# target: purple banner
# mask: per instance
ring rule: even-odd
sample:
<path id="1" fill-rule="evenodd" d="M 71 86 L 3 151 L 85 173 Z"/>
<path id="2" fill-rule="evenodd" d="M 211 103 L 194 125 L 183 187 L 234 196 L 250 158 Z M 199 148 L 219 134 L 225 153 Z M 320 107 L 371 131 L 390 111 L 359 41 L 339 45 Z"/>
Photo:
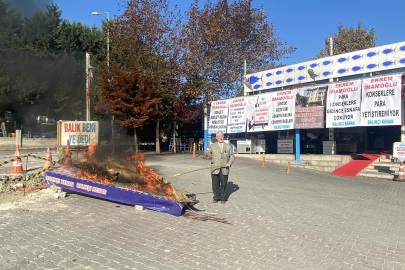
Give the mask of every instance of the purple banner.
<path id="1" fill-rule="evenodd" d="M 180 216 L 182 212 L 183 207 L 180 203 L 151 195 L 128 189 L 105 185 L 98 183 L 76 178 L 71 176 L 73 170 L 69 169 L 60 169 L 54 171 L 45 173 L 45 183 L 48 184 L 57 186 L 66 189 L 116 202 L 132 205 L 140 205 L 146 208 L 157 211 L 170 214 L 176 216 Z"/>

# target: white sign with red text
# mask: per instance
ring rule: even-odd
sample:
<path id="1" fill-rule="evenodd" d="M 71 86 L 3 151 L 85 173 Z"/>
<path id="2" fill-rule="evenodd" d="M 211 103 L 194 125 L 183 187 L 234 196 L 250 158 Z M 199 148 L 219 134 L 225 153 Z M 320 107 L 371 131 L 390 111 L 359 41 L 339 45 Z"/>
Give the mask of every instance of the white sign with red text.
<path id="1" fill-rule="evenodd" d="M 216 101 L 213 101 L 211 104 L 210 116 L 209 121 L 208 133 L 212 134 L 215 133 L 219 132 L 226 133 L 227 129 L 228 119 L 228 110 L 229 100 L 220 100 Z"/>
<path id="2" fill-rule="evenodd" d="M 247 107 L 247 103 L 248 97 L 238 97 L 240 98 L 231 99 L 229 102 L 229 117 L 228 121 L 227 132 L 228 134 L 232 133 L 236 133 L 245 132 L 246 130 L 246 121 L 247 117 L 246 115 Z"/>
<path id="3" fill-rule="evenodd" d="M 360 108 L 361 98 L 361 85 L 363 81 L 359 80 L 345 82 L 335 83 L 329 86 L 327 97 L 326 126 L 328 128 L 342 128 L 356 126 L 361 126 L 361 112 Z"/>
<path id="4" fill-rule="evenodd" d="M 400 158 L 401 160 L 405 160 L 405 144 L 401 142 L 395 142 L 393 146 L 393 157 L 396 158 Z"/>
<path id="5" fill-rule="evenodd" d="M 401 74 L 394 74 L 392 75 L 363 79 L 361 109 L 361 126 L 373 126 L 396 125 L 401 125 Z"/>
<path id="6" fill-rule="evenodd" d="M 296 93 L 296 89 L 292 90 L 287 90 L 275 92 L 271 92 L 271 99 L 272 103 L 271 108 L 271 121 L 270 130 L 279 130 L 294 129 L 295 109 Z"/>
<path id="7" fill-rule="evenodd" d="M 68 140 L 69 140 L 70 145 L 74 146 L 75 145 L 90 145 L 90 142 L 96 145 L 98 144 L 99 125 L 97 121 L 61 121 L 61 145 L 66 145 Z"/>

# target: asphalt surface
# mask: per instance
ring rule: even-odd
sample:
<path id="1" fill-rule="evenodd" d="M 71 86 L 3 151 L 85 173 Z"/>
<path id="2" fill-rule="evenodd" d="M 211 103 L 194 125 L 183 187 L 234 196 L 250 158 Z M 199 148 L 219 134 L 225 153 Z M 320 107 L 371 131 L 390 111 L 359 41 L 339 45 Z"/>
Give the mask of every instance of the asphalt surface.
<path id="1" fill-rule="evenodd" d="M 404 191 L 405 183 L 376 179 L 342 177 L 293 167 L 290 174 L 286 174 L 286 168 L 273 163 L 267 163 L 265 168 L 261 167 L 263 161 L 237 157 L 231 169 L 228 186 L 228 200 L 226 204 L 212 203 L 211 181 L 208 169 L 198 170 L 210 166 L 210 161 L 199 157 L 194 158 L 189 154 L 165 155 L 154 155 L 148 154 L 145 161 L 154 171 L 172 182 L 177 189 L 184 188 L 196 194 L 200 202 L 194 209 L 187 209 L 182 216 L 177 217 L 149 210 L 139 211 L 133 207 L 71 193 L 67 198 L 55 199 L 50 190 L 28 194 L 26 201 L 16 204 L 0 204 L 0 269 L 222 269 L 405 269 L 405 235 Z"/>

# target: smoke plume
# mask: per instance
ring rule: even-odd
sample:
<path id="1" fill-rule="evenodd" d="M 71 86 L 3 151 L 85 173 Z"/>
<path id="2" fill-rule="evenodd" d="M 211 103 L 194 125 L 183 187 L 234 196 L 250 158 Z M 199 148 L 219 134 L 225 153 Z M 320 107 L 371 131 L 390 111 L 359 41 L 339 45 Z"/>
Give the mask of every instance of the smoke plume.
<path id="1" fill-rule="evenodd" d="M 44 10 L 46 9 L 46 5 L 50 5 L 54 1 L 50 0 L 2 0 L 6 3 L 10 4 L 9 9 L 16 9 L 16 13 L 17 12 L 21 13 L 24 16 L 29 18 L 33 15 L 35 11 L 40 10 Z"/>

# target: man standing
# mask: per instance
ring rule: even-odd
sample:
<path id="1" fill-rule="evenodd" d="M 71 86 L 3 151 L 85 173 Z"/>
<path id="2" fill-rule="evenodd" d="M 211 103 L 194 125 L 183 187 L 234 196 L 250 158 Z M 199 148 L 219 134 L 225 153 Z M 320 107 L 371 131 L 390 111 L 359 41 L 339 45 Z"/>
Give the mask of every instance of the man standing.
<path id="1" fill-rule="evenodd" d="M 228 178 L 229 173 L 229 169 L 234 161 L 234 155 L 232 147 L 228 144 L 223 142 L 224 140 L 224 135 L 222 132 L 218 132 L 216 135 L 217 142 L 211 145 L 208 155 L 208 158 L 212 156 L 211 167 L 212 184 L 213 194 L 213 203 L 217 203 L 219 201 L 224 204 L 226 203 L 226 189 Z"/>

